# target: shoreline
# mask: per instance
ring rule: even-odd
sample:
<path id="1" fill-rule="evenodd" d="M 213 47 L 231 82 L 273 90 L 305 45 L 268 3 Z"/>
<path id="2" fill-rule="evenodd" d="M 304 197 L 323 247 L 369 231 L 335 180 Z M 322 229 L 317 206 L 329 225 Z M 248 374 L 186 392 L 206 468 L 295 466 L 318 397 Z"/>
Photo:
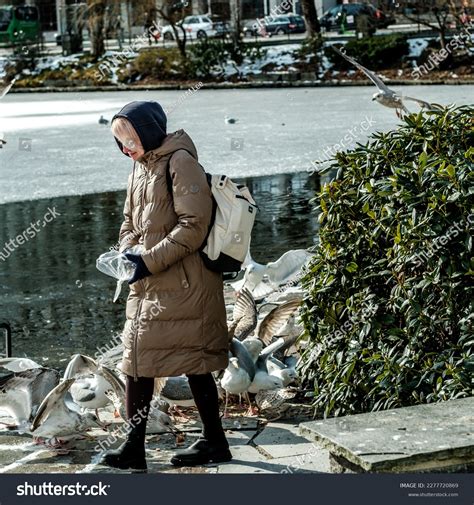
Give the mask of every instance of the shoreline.
<path id="1" fill-rule="evenodd" d="M 325 81 L 306 81 L 287 80 L 275 81 L 269 80 L 267 81 L 233 82 L 209 83 L 203 83 L 200 89 L 273 89 L 277 88 L 340 87 L 361 86 L 374 87 L 370 81 L 333 80 Z M 12 88 L 8 94 L 23 93 L 50 93 L 69 92 L 73 93 L 82 92 L 111 91 L 135 91 L 158 90 L 187 90 L 194 83 L 191 81 L 187 83 L 174 83 L 130 85 L 126 85 L 114 86 L 110 85 L 100 86 L 70 86 L 66 87 L 56 86 L 51 86 L 32 88 Z M 403 86 L 444 85 L 474 85 L 474 79 L 461 79 L 421 80 L 385 79 L 386 85 Z"/>

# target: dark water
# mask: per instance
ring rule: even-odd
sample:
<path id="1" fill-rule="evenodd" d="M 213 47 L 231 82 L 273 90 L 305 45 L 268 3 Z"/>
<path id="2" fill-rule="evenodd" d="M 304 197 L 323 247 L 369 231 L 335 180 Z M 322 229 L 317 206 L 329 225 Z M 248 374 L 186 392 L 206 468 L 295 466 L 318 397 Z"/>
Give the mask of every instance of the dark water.
<path id="1" fill-rule="evenodd" d="M 0 320 L 7 320 L 13 327 L 13 353 L 17 356 L 26 356 L 51 366 L 62 367 L 71 355 L 77 352 L 92 354 L 121 330 L 124 322 L 124 304 L 127 289 L 124 285 L 119 302 L 112 304 L 115 281 L 95 269 L 96 258 L 115 244 L 121 222 L 125 192 L 106 193 L 19 202 L 0 205 L 0 254 L 6 243 L 29 228 L 28 241 L 17 247 L 4 261 L 0 256 Z M 256 261 L 264 262 L 277 259 L 285 250 L 312 246 L 317 232 L 317 219 L 309 201 L 319 188 L 319 178 L 303 173 L 241 179 L 249 187 L 260 208 L 253 234 L 251 252 Z M 49 209 L 60 214 L 53 219 Z M 42 226 L 45 217 L 52 221 Z M 36 223 L 37 233 L 30 223 Z M 0 342 L 0 354 L 4 343 Z"/>

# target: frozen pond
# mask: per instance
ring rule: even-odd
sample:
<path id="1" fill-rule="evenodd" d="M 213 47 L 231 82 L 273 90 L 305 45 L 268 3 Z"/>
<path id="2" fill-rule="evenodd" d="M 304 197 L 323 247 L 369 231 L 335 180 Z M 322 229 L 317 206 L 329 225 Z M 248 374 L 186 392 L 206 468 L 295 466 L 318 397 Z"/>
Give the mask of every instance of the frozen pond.
<path id="1" fill-rule="evenodd" d="M 377 130 L 387 130 L 395 127 L 398 120 L 393 112 L 370 100 L 375 87 L 356 87 L 260 89 L 242 90 L 199 90 L 185 98 L 184 91 L 93 92 L 38 94 L 10 94 L 0 101 L 0 129 L 8 142 L 0 152 L 0 203 L 49 197 L 119 190 L 124 188 L 131 163 L 117 149 L 108 127 L 99 125 L 98 120 L 101 115 L 109 119 L 127 102 L 146 99 L 157 100 L 172 111 L 169 116 L 169 132 L 183 127 L 195 141 L 203 164 L 210 173 L 225 173 L 234 177 L 260 176 L 304 171 L 311 168 L 311 160 L 325 158 L 324 150 L 333 146 L 349 135 L 351 145 L 355 141 L 365 141 L 367 134 Z M 394 88 L 402 93 L 442 104 L 472 104 L 473 87 L 468 85 L 453 86 L 399 86 Z M 225 124 L 225 115 L 237 118 L 237 124 Z"/>

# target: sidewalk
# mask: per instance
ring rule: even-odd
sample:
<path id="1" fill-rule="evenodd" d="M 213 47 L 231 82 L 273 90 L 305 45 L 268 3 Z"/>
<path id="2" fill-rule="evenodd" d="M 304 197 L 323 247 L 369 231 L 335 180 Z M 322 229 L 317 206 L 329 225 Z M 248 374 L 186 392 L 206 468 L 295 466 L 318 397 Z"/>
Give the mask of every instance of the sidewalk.
<path id="1" fill-rule="evenodd" d="M 309 473 L 329 473 L 329 452 L 318 445 L 298 435 L 298 426 L 302 419 L 267 422 L 261 418 L 249 417 L 234 417 L 224 420 L 224 425 L 234 459 L 228 463 L 189 468 L 175 468 L 169 464 L 170 457 L 177 448 L 185 448 L 196 440 L 200 431 L 200 424 L 195 421 L 178 426 L 184 433 L 184 443 L 177 445 L 173 434 L 147 435 L 147 457 L 149 473 L 205 473 L 218 474 Z M 89 433 L 94 439 L 78 441 L 67 453 L 59 454 L 53 450 L 40 445 L 34 445 L 30 436 L 24 436 L 4 431 L 0 432 L 0 473 L 122 473 L 114 469 L 98 465 L 100 454 L 95 449 L 100 441 L 105 447 L 108 434 L 101 430 L 93 430 Z M 121 444 L 120 440 L 110 445 L 111 449 Z M 111 421 L 111 414 L 104 419 Z"/>

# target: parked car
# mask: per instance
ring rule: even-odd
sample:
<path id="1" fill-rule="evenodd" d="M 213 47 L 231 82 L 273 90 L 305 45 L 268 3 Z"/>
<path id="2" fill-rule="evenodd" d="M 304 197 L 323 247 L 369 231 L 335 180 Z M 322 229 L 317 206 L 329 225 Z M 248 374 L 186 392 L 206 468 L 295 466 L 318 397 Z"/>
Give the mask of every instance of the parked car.
<path id="1" fill-rule="evenodd" d="M 230 22 L 224 20 L 218 16 L 212 14 L 211 18 L 212 24 L 213 22 L 213 27 L 216 32 L 215 38 L 216 37 L 225 38 L 229 36 L 230 36 L 231 32 Z"/>
<path id="2" fill-rule="evenodd" d="M 355 4 L 348 4 L 338 5 L 325 12 L 320 19 L 320 25 L 328 31 L 336 30 L 340 30 L 344 20 L 346 30 L 356 29 L 357 25 L 357 17 L 363 15 L 367 15 L 369 23 L 374 33 L 376 28 L 385 28 L 389 25 L 395 22 L 393 18 L 385 14 L 371 5 L 367 4 L 353 3 Z"/>
<path id="3" fill-rule="evenodd" d="M 243 32 L 244 36 L 284 35 L 291 33 L 304 33 L 306 30 L 305 22 L 303 17 L 298 15 L 289 14 L 287 15 L 281 15 L 270 18 L 258 20 L 251 20 L 244 22 Z"/>
<path id="4" fill-rule="evenodd" d="M 198 16 L 186 16 L 181 22 L 177 23 L 185 29 L 187 37 L 195 39 L 196 38 L 201 39 L 209 37 L 215 37 L 217 32 L 210 17 L 205 15 Z M 161 32 L 165 40 L 173 40 L 175 36 L 171 25 L 166 25 Z M 182 33 L 180 27 L 178 31 L 180 38 Z"/>

